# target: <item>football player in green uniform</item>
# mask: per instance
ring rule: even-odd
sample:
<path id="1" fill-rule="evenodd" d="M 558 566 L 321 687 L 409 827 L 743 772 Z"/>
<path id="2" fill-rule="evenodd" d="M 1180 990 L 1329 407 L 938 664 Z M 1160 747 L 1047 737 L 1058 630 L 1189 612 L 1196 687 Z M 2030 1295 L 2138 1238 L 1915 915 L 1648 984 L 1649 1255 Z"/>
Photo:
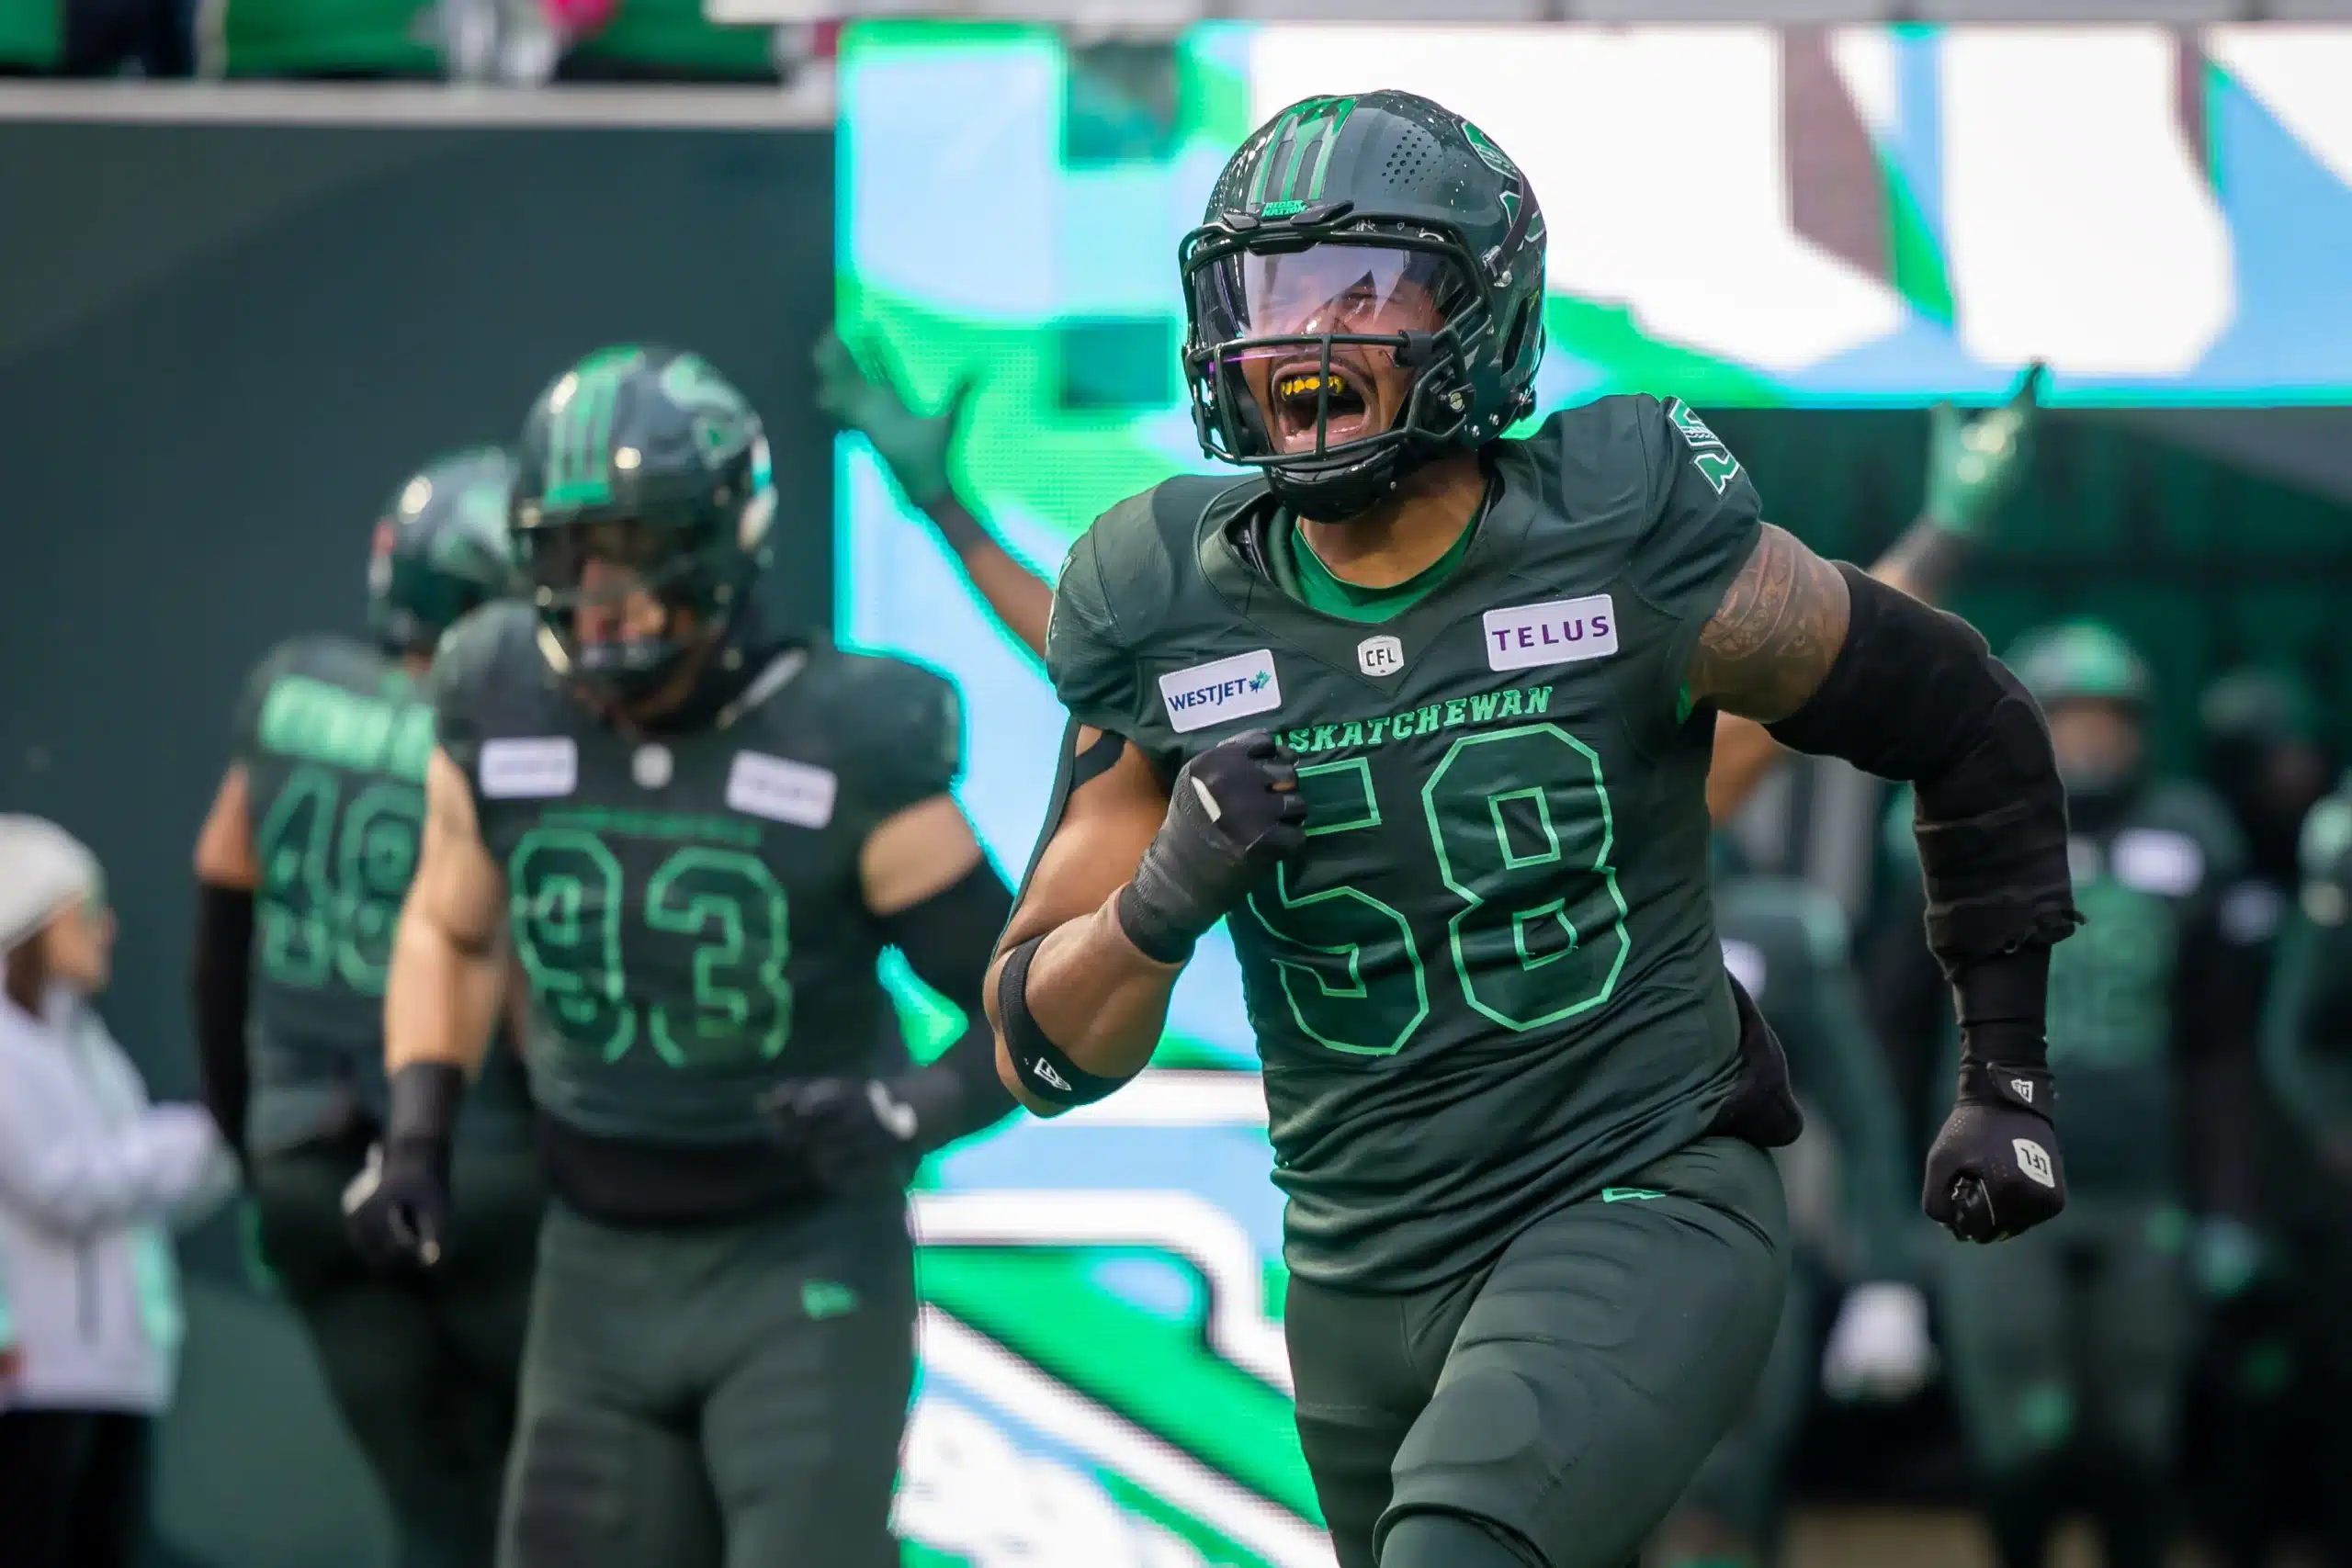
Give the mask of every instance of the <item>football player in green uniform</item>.
<path id="1" fill-rule="evenodd" d="M 2049 983 L 2048 1055 L 2064 1080 L 2070 1202 L 2063 1219 L 2009 1247 L 1944 1254 L 1938 1269 L 1947 1356 L 1962 1419 L 1986 1491 L 1989 1524 L 2007 1568 L 2041 1564 L 2070 1486 L 2079 1481 L 2099 1525 L 2107 1562 L 2120 1568 L 2155 1568 L 2177 1524 L 2169 1498 L 2197 1311 L 2196 1273 L 2224 1274 L 2245 1218 L 2251 1109 L 2234 1071 L 2250 1059 L 2252 1016 L 2239 948 L 2220 932 L 2220 908 L 2245 864 L 2241 839 L 2222 805 L 2199 784 L 2158 777 L 2145 760 L 2141 722 L 2152 688 L 2140 656 L 2109 627 L 2077 620 L 2021 638 L 2009 660 L 2047 713 L 2068 789 L 2075 896 L 2090 923 L 2055 954 Z"/>
<path id="2" fill-rule="evenodd" d="M 1726 845 L 1716 863 L 1716 919 L 1725 963 L 1787 1049 L 1792 1088 L 1808 1112 L 1807 1136 L 1784 1156 L 1797 1251 L 1779 1330 L 1747 1409 L 1703 1463 L 1662 1536 L 1657 1560 L 1668 1568 L 1728 1568 L 1773 1561 L 1792 1448 L 1818 1389 L 1841 1398 L 1902 1399 L 1923 1386 L 1934 1363 L 1907 1211 L 1898 1107 L 1883 1055 L 1864 1015 L 1846 916 L 1835 898 L 1795 877 L 1747 874 Z M 1816 1369 L 1819 1310 L 1840 1279 L 1851 1280 Z M 1829 1127 L 1830 1148 L 1817 1145 L 1811 1114 L 1817 1110 Z"/>
<path id="3" fill-rule="evenodd" d="M 2231 1568 L 2263 1568 L 2290 1526 L 2290 1506 L 2307 1471 L 2318 1431 L 2337 1425 L 2344 1388 L 2296 1371 L 2296 1363 L 2324 1361 L 2330 1352 L 2304 1345 L 2303 1285 L 2332 1267 L 2323 1255 L 2346 1243 L 2330 1213 L 2342 1202 L 2336 1183 L 2314 1159 L 2283 1103 L 2263 1088 L 2248 1089 L 2258 1108 L 2251 1178 L 2262 1228 L 2236 1238 L 2235 1258 L 2210 1257 L 2231 1265 L 2208 1322 L 2188 1411 L 2190 1449 L 2184 1467 L 2217 1555 Z M 2274 942 L 2298 895 L 2298 841 L 2308 812 L 2327 793 L 2330 772 L 2319 733 L 2316 705 L 2304 682 L 2291 670 L 2248 666 L 2218 677 L 2199 697 L 2198 712 L 2205 780 L 2230 809 L 2247 849 L 2245 873 L 2222 896 L 2218 919 L 2222 939 L 2238 948 L 2248 986 L 2267 988 Z M 2241 1070 L 2258 1084 L 2259 1065 L 2247 1062 Z"/>
<path id="4" fill-rule="evenodd" d="M 2320 1513 L 2318 1548 L 2325 1568 L 2352 1568 L 2352 1490 L 2341 1483 L 2352 1468 L 2352 778 L 2312 810 L 2302 832 L 2301 891 L 2278 934 L 2275 970 L 2264 1022 L 2263 1066 L 2272 1094 L 2289 1114 L 2312 1185 L 2286 1217 L 2297 1270 L 2293 1301 L 2298 1392 L 2313 1414 L 2307 1427 Z"/>
<path id="5" fill-rule="evenodd" d="M 460 1262 L 429 1280 L 374 1269 L 349 1246 L 341 1206 L 386 1118 L 382 998 L 399 908 L 417 858 L 434 716 L 422 686 L 442 630 L 512 585 L 505 516 L 511 466 L 503 452 L 482 448 L 434 462 L 406 483 L 378 522 L 368 579 L 372 646 L 330 637 L 301 637 L 273 650 L 252 676 L 236 715 L 234 752 L 196 852 L 201 892 L 195 974 L 196 1023 L 209 1104 L 246 1165 L 264 1257 L 311 1335 L 333 1396 L 391 1505 L 404 1566 L 451 1568 L 491 1562 L 532 1271 L 528 1247 L 542 1205 L 519 1063 L 509 1051 L 493 1057 L 458 1141 L 468 1200 L 455 1217 Z"/>
<path id="6" fill-rule="evenodd" d="M 1301 1440 L 1343 1568 L 1618 1568 L 1634 1555 L 1747 1400 L 1775 1330 L 1787 1273 L 1786 1214 L 1771 1156 L 1799 1128 L 1778 1045 L 1725 971 L 1713 919 L 1705 786 L 1715 712 L 1747 712 L 1784 743 L 1918 783 L 1933 942 L 1950 965 L 1971 1051 L 1922 1194 L 1930 1215 L 1977 1242 L 2027 1230 L 2064 1202 L 2040 1035 L 2048 954 L 2076 919 L 2066 881 L 2063 795 L 2038 711 L 1972 630 L 1766 526 L 1740 463 L 1685 404 L 1642 396 L 1601 398 L 1511 442 L 1543 348 L 1544 218 L 1519 169 L 1474 125 L 1427 99 L 1388 91 L 1295 104 L 1244 143 L 1182 250 L 1191 400 L 1205 449 L 1256 473 L 1174 479 L 1105 513 L 1074 547 L 1056 591 L 1046 666 L 1070 718 L 1049 817 L 987 992 L 1006 1084 L 1045 1115 L 1112 1093 L 1149 1061 L 1174 981 L 1200 936 L 1228 916 L 1263 1071 L 1291 1276 L 1285 1315 Z"/>
<path id="7" fill-rule="evenodd" d="M 528 1061 L 550 1189 L 500 1550 L 508 1568 L 719 1564 L 867 1568 L 898 1561 L 887 1520 L 912 1372 L 914 1296 L 904 1184 L 917 1157 L 1010 1111 L 978 1003 L 983 973 L 1012 899 L 948 791 L 960 764 L 959 701 L 945 680 L 897 660 L 853 655 L 768 626 L 752 603 L 777 501 L 760 422 L 736 389 L 697 355 L 632 344 L 593 354 L 550 385 L 532 409 L 519 455 L 512 524 L 534 596 L 480 611 L 447 639 L 435 674 L 436 729 L 421 864 L 400 923 L 386 1004 L 392 1113 L 372 1230 L 427 1262 L 439 1255 L 449 1201 L 449 1130 L 493 1019 L 501 931 L 508 930 L 537 1006 Z M 887 945 L 975 1023 L 929 1067 L 912 1066 L 875 967 Z"/>

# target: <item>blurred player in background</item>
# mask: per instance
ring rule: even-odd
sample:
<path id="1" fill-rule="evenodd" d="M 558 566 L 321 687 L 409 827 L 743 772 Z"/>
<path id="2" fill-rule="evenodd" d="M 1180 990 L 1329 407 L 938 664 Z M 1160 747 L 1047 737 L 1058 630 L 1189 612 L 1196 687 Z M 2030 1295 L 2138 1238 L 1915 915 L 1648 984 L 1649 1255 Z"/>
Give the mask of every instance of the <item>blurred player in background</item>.
<path id="1" fill-rule="evenodd" d="M 2063 1075 L 2070 1191 L 2065 1215 L 2010 1247 L 1944 1253 L 1939 1268 L 1946 1353 L 1962 1423 L 1987 1491 L 1989 1522 L 2006 1568 L 2035 1568 L 2065 1504 L 2078 1494 L 2094 1508 L 2109 1568 L 2158 1568 L 2177 1523 L 2171 1489 L 2188 1361 L 2197 1333 L 2193 1267 L 2209 1263 L 2215 1286 L 2227 1285 L 2253 1200 L 2245 1183 L 2252 1111 L 2242 1077 L 2252 1013 L 2240 950 L 2221 935 L 2221 907 L 2245 863 L 2240 837 L 2221 803 L 2199 784 L 2158 777 L 2145 753 L 2143 725 L 2152 682 L 2139 654 L 2105 626 L 2075 621 L 2032 633 L 2009 652 L 2010 662 L 2045 711 L 2068 795 L 2071 864 L 2086 928 L 2052 955 L 2048 1021 L 2050 1061 Z"/>
<path id="2" fill-rule="evenodd" d="M 1806 1135 L 1781 1156 L 1797 1244 L 1779 1330 L 1746 1413 L 1702 1463 L 1652 1556 L 1661 1568 L 1730 1568 L 1768 1563 L 1775 1559 L 1792 1447 L 1817 1390 L 1841 1399 L 1902 1399 L 1922 1387 L 1934 1368 L 1926 1303 L 1917 1280 L 1915 1193 L 1899 1135 L 1901 1122 L 1883 1053 L 1864 1016 L 1845 913 L 1833 897 L 1800 879 L 1747 874 L 1729 843 L 1719 840 L 1715 871 L 1716 919 L 1726 968 L 1747 991 L 1786 1049 L 1793 1089 L 1808 1112 Z M 1821 1306 L 1849 1280 L 1820 1363 L 1814 1360 Z"/>
<path id="3" fill-rule="evenodd" d="M 2302 833 L 2301 890 L 2281 928 L 2265 1023 L 2263 1064 L 2276 1102 L 2287 1111 L 2309 1186 L 2278 1215 L 2289 1245 L 2291 1269 L 2292 1363 L 2298 1403 L 2310 1416 L 2301 1426 L 2319 1512 L 2321 1560 L 2329 1568 L 2352 1568 L 2352 782 L 2311 810 Z"/>
<path id="4" fill-rule="evenodd" d="M 505 920 L 537 1005 L 529 1059 L 552 1200 L 544 1232 L 500 1558 L 510 1568 L 879 1567 L 899 1560 L 887 1521 L 912 1374 L 915 1302 L 904 1185 L 917 1158 L 1009 1111 L 979 1006 L 980 979 L 1011 897 L 948 791 L 961 765 L 959 703 L 947 682 L 900 660 L 851 655 L 766 623 L 752 598 L 779 502 L 759 420 L 732 386 L 694 355 L 628 345 L 594 354 L 553 382 L 530 411 L 511 514 L 534 598 L 485 608 L 450 635 L 435 671 L 437 728 L 421 866 L 399 930 L 386 1012 L 392 1109 L 378 1198 L 360 1217 L 365 1231 L 432 1267 L 447 1237 L 451 1130 L 492 1024 Z M 929 1067 L 910 1066 L 875 963 L 888 945 L 976 1025 Z"/>
<path id="5" fill-rule="evenodd" d="M 397 1523 L 402 1568 L 488 1564 L 494 1542 L 500 1471 L 509 1443 L 540 1198 L 519 1062 L 507 1051 L 492 1058 L 460 1138 L 468 1201 L 456 1219 L 463 1262 L 428 1280 L 376 1270 L 349 1244 L 341 1203 L 384 1126 L 383 994 L 398 913 L 418 855 L 434 715 L 421 687 L 444 629 L 513 585 L 504 520 L 511 467 L 503 452 L 485 447 L 431 463 L 400 491 L 377 525 L 368 577 L 371 646 L 329 636 L 298 638 L 274 650 L 250 678 L 235 718 L 233 753 L 196 851 L 201 916 L 196 942 L 195 1018 L 208 1103 L 247 1167 L 265 1258 L 308 1329 L 336 1404 L 384 1490 Z"/>
<path id="6" fill-rule="evenodd" d="M 2262 1568 L 2283 1530 L 2319 1428 L 2340 1421 L 2332 1402 L 2344 1390 L 2298 1373 L 2300 1349 L 2293 1242 L 2324 1235 L 2332 1187 L 2282 1104 L 2260 1092 L 2252 1185 L 2261 1228 L 2239 1238 L 2240 1258 L 2213 1257 L 2215 1286 L 2225 1288 L 2208 1324 L 2190 1408 L 2191 1480 L 2208 1531 L 2230 1568 Z M 2254 996 L 2267 988 L 2274 941 L 2297 895 L 2297 846 L 2306 815 L 2325 792 L 2330 774 L 2312 696 L 2299 677 L 2283 669 L 2243 669 L 2220 677 L 2202 694 L 2198 709 L 2206 780 L 2230 809 L 2248 851 L 2243 875 L 2222 894 L 2218 924 L 2222 940 L 2239 948 Z"/>
<path id="7" fill-rule="evenodd" d="M 1291 1274 L 1284 1316 L 1302 1446 L 1342 1568 L 1618 1568 L 1635 1555 L 1747 1400 L 1772 1338 L 1787 1280 L 1787 1216 L 1770 1148 L 1800 1130 L 1781 1048 L 1724 967 L 1710 896 L 1707 775 L 1718 708 L 1773 723 L 1780 741 L 1919 783 L 1932 928 L 1969 1033 L 1969 1063 L 1923 1185 L 1929 1214 L 1976 1242 L 2021 1233 L 2064 1207 L 2040 1016 L 2051 945 L 2073 928 L 2061 786 L 2040 716 L 1972 631 L 1769 527 L 1740 463 L 1687 405 L 1638 395 L 1600 398 L 1513 442 L 1544 348 L 1544 219 L 1518 166 L 1471 122 L 1421 97 L 1386 91 L 1295 104 L 1242 145 L 1181 251 L 1191 400 L 1204 451 L 1258 474 L 1179 477 L 1109 510 L 1073 547 L 1056 592 L 1046 662 L 1069 717 L 1046 827 L 989 989 L 1006 1083 L 1047 1115 L 1110 1095 L 1148 1064 L 1176 978 L 1200 938 L 1227 915 L 1261 1058 Z"/>

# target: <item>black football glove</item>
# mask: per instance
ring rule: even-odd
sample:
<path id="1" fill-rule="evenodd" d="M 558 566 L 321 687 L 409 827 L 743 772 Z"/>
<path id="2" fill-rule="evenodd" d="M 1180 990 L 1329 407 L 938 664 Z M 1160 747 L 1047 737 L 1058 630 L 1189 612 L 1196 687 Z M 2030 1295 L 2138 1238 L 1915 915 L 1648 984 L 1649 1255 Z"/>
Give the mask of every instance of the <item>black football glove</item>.
<path id="1" fill-rule="evenodd" d="M 341 1202 L 355 1247 L 371 1269 L 435 1268 L 442 1261 L 450 1210 L 451 1136 L 467 1082 L 463 1069 L 444 1062 L 412 1063 L 393 1074 L 388 1085 L 390 1106 L 382 1142 L 369 1150 L 365 1168 L 345 1189 Z"/>
<path id="2" fill-rule="evenodd" d="M 904 1185 L 913 1162 L 928 1146 L 925 1135 L 939 1108 L 924 1104 L 932 1081 L 920 1073 L 889 1079 L 831 1077 L 787 1081 L 761 1096 L 760 1106 L 779 1142 L 804 1153 L 812 1173 L 827 1190 L 843 1194 L 879 1191 Z"/>
<path id="3" fill-rule="evenodd" d="M 1963 1060 L 1956 1103 L 1928 1156 L 1922 1204 L 1928 1215 L 1964 1242 L 1988 1243 L 2014 1236 L 2056 1216 L 2065 1205 L 2065 1186 L 2058 1143 L 2048 1114 L 2053 1086 L 2046 1070 Z"/>
<path id="4" fill-rule="evenodd" d="M 1132 880 L 1119 894 L 1116 908 L 1122 930 L 1140 952 L 1162 963 L 1182 963 L 1195 944 L 1273 865 L 1302 844 L 1307 807 L 1296 791 L 1295 755 L 1261 729 L 1236 734 L 1192 758 L 1176 774 L 1166 817 Z"/>
<path id="5" fill-rule="evenodd" d="M 341 1201 L 353 1245 L 368 1267 L 380 1271 L 435 1268 L 441 1260 L 449 1212 L 449 1147 L 444 1140 L 405 1138 L 370 1147 L 364 1169 L 347 1185 Z"/>

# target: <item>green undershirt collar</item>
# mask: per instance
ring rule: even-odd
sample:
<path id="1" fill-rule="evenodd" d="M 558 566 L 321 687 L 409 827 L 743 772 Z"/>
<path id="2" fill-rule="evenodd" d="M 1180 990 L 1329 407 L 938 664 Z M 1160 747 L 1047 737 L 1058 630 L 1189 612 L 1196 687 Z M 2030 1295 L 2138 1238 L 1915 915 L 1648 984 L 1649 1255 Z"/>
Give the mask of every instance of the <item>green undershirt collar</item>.
<path id="1" fill-rule="evenodd" d="M 1386 587 L 1371 587 L 1350 582 L 1336 576 L 1314 551 L 1294 513 L 1286 508 L 1276 511 L 1270 523 L 1266 560 L 1276 585 L 1295 601 L 1318 613 L 1364 624 L 1389 620 L 1428 596 L 1448 580 L 1464 558 L 1485 517 L 1487 504 L 1483 500 L 1478 511 L 1442 557 L 1405 582 Z"/>

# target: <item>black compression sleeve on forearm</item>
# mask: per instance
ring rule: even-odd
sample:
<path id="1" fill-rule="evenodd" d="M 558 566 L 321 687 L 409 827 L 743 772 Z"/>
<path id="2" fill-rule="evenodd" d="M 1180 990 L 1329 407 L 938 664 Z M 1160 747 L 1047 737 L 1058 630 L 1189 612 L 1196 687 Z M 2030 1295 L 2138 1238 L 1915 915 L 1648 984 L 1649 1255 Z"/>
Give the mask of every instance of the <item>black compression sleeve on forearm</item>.
<path id="1" fill-rule="evenodd" d="M 452 1138 L 467 1085 L 466 1071 L 451 1062 L 413 1062 L 393 1073 L 388 1082 L 389 1106 L 385 1133 L 386 1144 L 407 1141 L 447 1145 Z"/>
<path id="2" fill-rule="evenodd" d="M 252 939 L 254 922 L 253 893 L 199 882 L 198 919 L 193 947 L 191 994 L 202 1099 L 229 1146 L 241 1151 L 244 1145 L 244 1124 L 250 1091 L 250 1063 L 245 1034 L 250 1004 Z"/>
<path id="3" fill-rule="evenodd" d="M 1882 777 L 1914 783 L 1917 800 L 1915 828 L 1928 894 L 1928 944 L 1956 986 L 1966 966 L 2024 946 L 2049 946 L 2081 922 L 2072 897 L 2065 798 L 2045 724 L 2029 694 L 1970 626 L 1839 563 L 1849 592 L 1849 622 L 1844 644 L 1823 684 L 1796 714 L 1769 728 L 1776 739 L 1798 750 L 1840 758 Z"/>
<path id="4" fill-rule="evenodd" d="M 984 981 L 998 939 L 1012 915 L 1012 893 L 985 856 L 963 877 L 936 895 L 881 920 L 885 934 L 923 982 L 966 1014 L 967 1030 L 930 1065 L 907 1077 L 899 1091 L 916 1108 L 925 1152 L 989 1126 L 1014 1109 L 1014 1101 L 997 1075 L 995 1038 L 983 1009 Z"/>
<path id="5" fill-rule="evenodd" d="M 917 976 L 947 1000 L 968 1014 L 981 1011 L 986 974 L 1012 908 L 1012 894 L 991 863 L 982 856 L 963 877 L 922 901 L 879 919 L 886 940 L 901 952 Z"/>

